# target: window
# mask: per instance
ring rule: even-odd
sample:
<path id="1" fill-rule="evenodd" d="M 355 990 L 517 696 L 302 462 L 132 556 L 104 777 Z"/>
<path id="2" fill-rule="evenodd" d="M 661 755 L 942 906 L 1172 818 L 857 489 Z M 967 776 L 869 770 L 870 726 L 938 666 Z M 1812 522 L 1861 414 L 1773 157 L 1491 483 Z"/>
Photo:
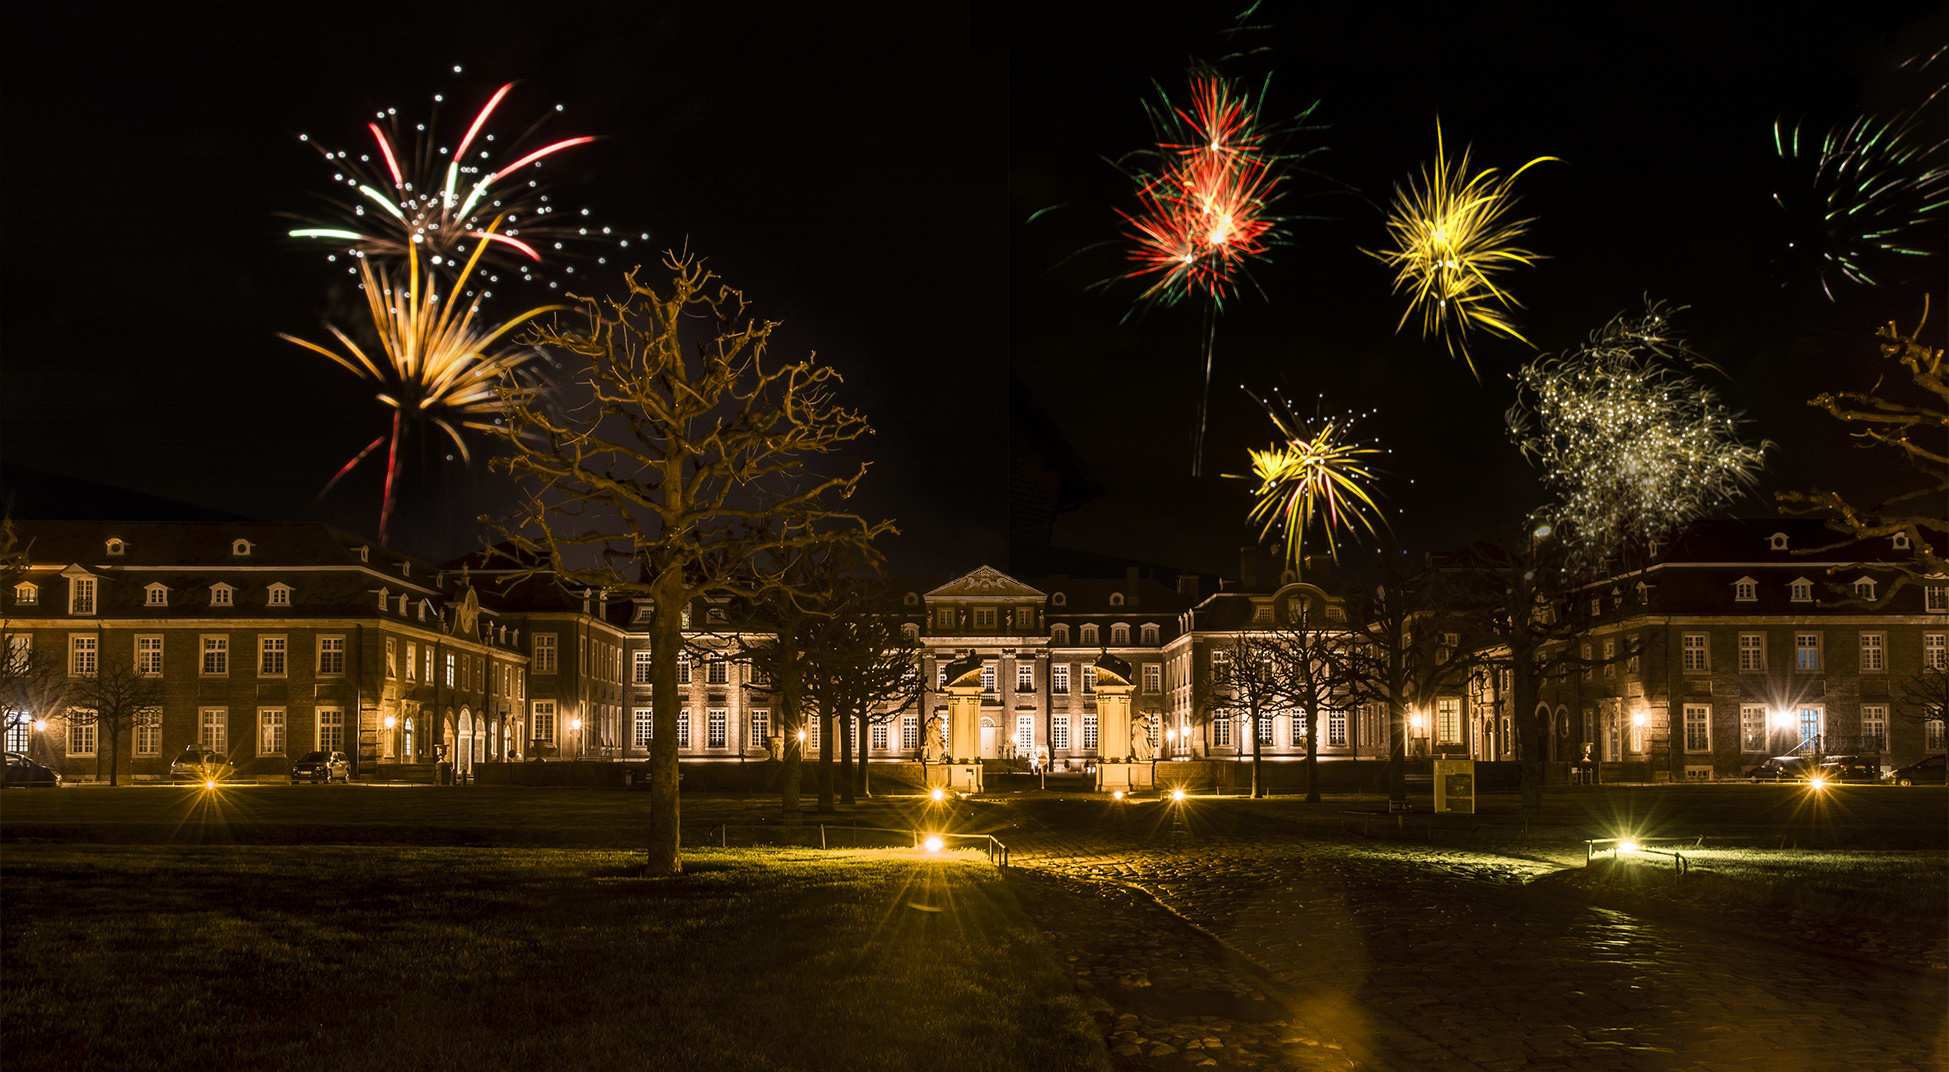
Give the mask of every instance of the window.
<path id="1" fill-rule="evenodd" d="M 1109 604 L 1112 606 L 1123 606 L 1125 602 L 1125 598 L 1122 592 L 1114 592 L 1109 597 Z"/>
<path id="2" fill-rule="evenodd" d="M 1327 713 L 1328 731 L 1327 745 L 1332 746 L 1344 746 L 1348 744 L 1347 737 L 1348 719 L 1346 710 L 1331 710 Z"/>
<path id="3" fill-rule="evenodd" d="M 1769 537 L 1769 550 L 1780 551 L 1788 549 L 1788 538 L 1786 534 L 1782 532 L 1776 532 Z"/>
<path id="4" fill-rule="evenodd" d="M 97 671 L 98 649 L 98 638 L 93 635 L 74 634 L 70 636 L 70 675 L 78 677 L 93 677 Z"/>
<path id="5" fill-rule="evenodd" d="M 1864 704 L 1861 708 L 1861 739 L 1858 747 L 1863 751 L 1880 752 L 1885 750 L 1888 715 L 1888 705 L 1876 704 Z"/>
<path id="6" fill-rule="evenodd" d="M 1080 627 L 1080 643 L 1084 646 L 1096 646 L 1098 642 L 1098 627 L 1093 624 L 1087 624 Z"/>
<path id="7" fill-rule="evenodd" d="M 397 652 L 397 640 L 389 636 L 386 640 L 386 675 L 389 679 L 397 677 L 397 666 L 396 662 Z"/>
<path id="8" fill-rule="evenodd" d="M 1019 607 L 1014 610 L 1014 626 L 1017 631 L 1026 631 L 1034 628 L 1035 610 L 1031 607 Z"/>
<path id="9" fill-rule="evenodd" d="M 996 609 L 992 607 L 977 607 L 974 612 L 975 626 L 979 628 L 992 629 L 996 624 Z"/>
<path id="10" fill-rule="evenodd" d="M 1067 694 L 1070 690 L 1070 666 L 1066 664 L 1053 664 L 1051 670 L 1051 691 L 1055 694 Z"/>
<path id="11" fill-rule="evenodd" d="M 1144 693 L 1153 695 L 1161 693 L 1161 664 L 1153 663 L 1145 663 L 1142 668 L 1142 687 Z"/>
<path id="12" fill-rule="evenodd" d="M 1685 672 L 1704 672 L 1709 670 L 1709 661 L 1708 636 L 1702 633 L 1687 633 L 1682 637 L 1682 650 L 1681 669 Z"/>
<path id="13" fill-rule="evenodd" d="M 1142 625 L 1140 631 L 1140 642 L 1147 646 L 1154 646 L 1159 643 L 1159 628 L 1155 623 Z"/>
<path id="14" fill-rule="evenodd" d="M 1603 655 L 1604 661 L 1603 676 L 1607 678 L 1615 677 L 1616 667 L 1616 639 L 1605 639 L 1603 643 Z"/>
<path id="15" fill-rule="evenodd" d="M 239 538 L 233 541 L 232 548 L 232 552 L 233 556 L 242 557 L 250 556 L 253 546 L 248 540 Z"/>
<path id="16" fill-rule="evenodd" d="M 688 749 L 691 745 L 690 722 L 690 713 L 688 709 L 684 709 L 679 712 L 677 723 L 677 748 L 682 749 Z"/>
<path id="17" fill-rule="evenodd" d="M 232 597 L 235 589 L 227 584 L 219 583 L 211 587 L 211 606 L 229 607 L 233 605 Z"/>
<path id="18" fill-rule="evenodd" d="M 1894 534 L 1891 540 L 1891 547 L 1895 550 L 1906 550 L 1910 549 L 1910 541 L 1907 533 L 1903 532 Z"/>
<path id="19" fill-rule="evenodd" d="M 285 708 L 259 708 L 259 728 L 260 732 L 258 754 L 262 756 L 280 755 L 284 753 L 286 732 Z"/>
<path id="20" fill-rule="evenodd" d="M 137 636 L 136 641 L 135 668 L 137 673 L 146 676 L 160 676 L 163 671 L 163 636 Z"/>
<path id="21" fill-rule="evenodd" d="M 714 748 L 725 748 L 727 743 L 727 710 L 721 709 L 709 709 L 707 713 L 707 747 Z"/>
<path id="22" fill-rule="evenodd" d="M 1034 668 L 1032 663 L 1021 662 L 1017 664 L 1016 692 L 1023 692 L 1033 691 L 1034 685 Z"/>
<path id="23" fill-rule="evenodd" d="M 556 722 L 557 716 L 556 703 L 551 700 L 533 700 L 531 723 L 532 730 L 531 737 L 545 744 L 552 744 L 556 738 Z"/>
<path id="24" fill-rule="evenodd" d="M 1027 752 L 1034 747 L 1034 716 L 1030 714 L 1017 715 L 1014 742 L 1019 751 Z"/>
<path id="25" fill-rule="evenodd" d="M 1095 750 L 1098 746 L 1098 715 L 1091 713 L 1086 713 L 1082 716 L 1081 745 L 1084 749 Z"/>
<path id="26" fill-rule="evenodd" d="M 1129 626 L 1122 624 L 1112 625 L 1111 632 L 1111 644 L 1118 646 L 1128 646 L 1130 641 Z"/>
<path id="27" fill-rule="evenodd" d="M 1944 732 L 1944 719 L 1934 719 L 1924 723 L 1924 742 L 1926 750 L 1935 751 L 1940 751 L 1944 750 L 1945 737 Z"/>
<path id="28" fill-rule="evenodd" d="M 416 750 L 414 718 L 404 718 L 402 725 L 403 749 L 403 756 L 410 761 L 416 758 L 418 754 Z"/>
<path id="29" fill-rule="evenodd" d="M 1273 744 L 1273 730 L 1274 718 L 1270 715 L 1261 715 L 1258 719 L 1258 742 L 1266 744 Z"/>
<path id="30" fill-rule="evenodd" d="M 728 670 L 726 660 L 719 656 L 712 656 L 707 663 L 707 684 L 719 685 L 728 684 Z"/>
<path id="31" fill-rule="evenodd" d="M 168 588 L 160 583 L 151 583 L 145 587 L 145 606 L 154 607 L 163 607 L 168 605 Z"/>
<path id="32" fill-rule="evenodd" d="M 345 638 L 341 636 L 319 636 L 318 643 L 317 673 L 321 676 L 342 676 L 345 671 Z"/>
<path id="33" fill-rule="evenodd" d="M 97 726 L 93 720 L 95 712 L 86 709 L 70 708 L 68 712 L 68 738 L 66 751 L 69 756 L 84 756 L 95 755 L 97 748 Z"/>
<path id="34" fill-rule="evenodd" d="M 805 719 L 805 747 L 808 755 L 817 755 L 822 747 L 822 723 L 817 717 Z"/>
<path id="35" fill-rule="evenodd" d="M 1085 695 L 1094 694 L 1096 687 L 1098 672 L 1094 666 L 1084 666 L 1082 673 L 1082 690 Z"/>
<path id="36" fill-rule="evenodd" d="M 1949 639 L 1944 633 L 1924 634 L 1922 662 L 1923 668 L 1939 670 L 1949 668 L 1949 650 L 1944 642 Z"/>
<path id="37" fill-rule="evenodd" d="M 1231 721 L 1228 717 L 1218 716 L 1211 720 L 1211 730 L 1214 748 L 1229 748 L 1231 744 Z"/>
<path id="38" fill-rule="evenodd" d="M 1295 748 L 1304 746 L 1306 738 L 1307 724 L 1299 711 L 1288 712 L 1289 736 L 1289 744 Z"/>
<path id="39" fill-rule="evenodd" d="M 1062 592 L 1057 592 L 1053 594 L 1051 601 L 1054 606 L 1066 606 L 1066 594 Z"/>
<path id="40" fill-rule="evenodd" d="M 1763 705 L 1753 704 L 1743 704 L 1740 709 L 1741 743 L 1741 751 L 1748 753 L 1763 753 L 1767 751 L 1765 735 L 1766 709 Z"/>
<path id="41" fill-rule="evenodd" d="M 1637 674 L 1640 669 L 1640 636 L 1634 634 L 1629 638 L 1630 652 L 1627 658 L 1626 669 L 1628 674 Z M 1509 691 L 1508 686 L 1504 685 L 1503 692 Z"/>
<path id="42" fill-rule="evenodd" d="M 651 683 L 653 670 L 652 653 L 646 650 L 640 650 L 633 653 L 633 683 L 646 685 Z"/>
<path id="43" fill-rule="evenodd" d="M 1797 579 L 1790 583 L 1790 600 L 1797 602 L 1810 602 L 1813 598 L 1813 586 L 1811 581 L 1804 579 Z"/>
<path id="44" fill-rule="evenodd" d="M 1750 577 L 1743 577 L 1734 583 L 1734 597 L 1736 601 L 1757 601 L 1757 581 Z"/>
<path id="45" fill-rule="evenodd" d="M 118 538 L 109 538 L 105 544 L 105 554 L 112 556 L 122 556 L 125 552 L 125 545 L 124 541 Z"/>
<path id="46" fill-rule="evenodd" d="M 205 676 L 227 676 L 228 658 L 228 636 L 203 636 L 202 641 L 202 664 L 201 673 Z"/>
<path id="47" fill-rule="evenodd" d="M 1052 726 L 1050 738 L 1052 750 L 1067 750 L 1070 746 L 1070 723 L 1068 715 L 1058 715 L 1052 717 Z"/>
<path id="48" fill-rule="evenodd" d="M 691 661 L 688 653 L 683 653 L 678 656 L 677 664 L 678 678 L 678 684 L 688 685 L 692 683 L 691 666 Z"/>
<path id="49" fill-rule="evenodd" d="M 1885 635 L 1877 632 L 1864 632 L 1859 635 L 1860 657 L 1860 669 L 1864 672 L 1878 672 L 1885 671 L 1884 645 Z"/>
<path id="50" fill-rule="evenodd" d="M 937 674 L 937 680 L 936 687 L 945 689 L 947 682 L 947 674 L 948 662 L 944 660 L 937 660 L 936 664 Z"/>
<path id="51" fill-rule="evenodd" d="M 286 672 L 286 637 L 280 636 L 260 636 L 260 662 L 259 675 L 269 677 L 283 677 Z"/>
<path id="52" fill-rule="evenodd" d="M 1585 680 L 1589 680 L 1593 677 L 1594 669 L 1594 659 L 1592 645 L 1588 643 L 1583 643 L 1580 650 L 1580 659 L 1582 666 L 1582 676 Z"/>
<path id="53" fill-rule="evenodd" d="M 919 635 L 919 625 L 911 622 L 901 624 L 901 633 L 904 640 L 909 643 L 917 642 Z"/>
<path id="54" fill-rule="evenodd" d="M 326 752 L 339 751 L 345 748 L 345 736 L 344 713 L 342 709 L 333 707 L 322 707 L 317 710 L 317 748 Z"/>
<path id="55" fill-rule="evenodd" d="M 1925 586 L 1925 611 L 1932 613 L 1940 613 L 1949 612 L 1949 586 L 1932 586 Z"/>
<path id="56" fill-rule="evenodd" d="M 1876 582 L 1869 577 L 1862 577 L 1853 582 L 1852 589 L 1853 597 L 1872 601 L 1876 598 L 1875 594 Z"/>
<path id="57" fill-rule="evenodd" d="M 456 655 L 448 652 L 445 656 L 445 664 L 444 683 L 449 689 L 456 686 Z"/>
<path id="58" fill-rule="evenodd" d="M 552 633 L 541 633 L 532 635 L 533 662 L 532 667 L 534 673 L 555 673 L 558 665 L 558 654 L 557 635 Z M 409 645 L 409 664 L 411 658 Z"/>
<path id="59" fill-rule="evenodd" d="M 1051 643 L 1055 646 L 1069 646 L 1069 627 L 1065 624 L 1056 624 L 1051 627 Z"/>
<path id="60" fill-rule="evenodd" d="M 936 627 L 941 630 L 949 630 L 953 628 L 955 623 L 955 613 L 953 608 L 949 606 L 941 606 L 936 609 Z"/>
<path id="61" fill-rule="evenodd" d="M 1685 704 L 1683 710 L 1685 751 L 1695 753 L 1710 752 L 1710 719 L 1711 709 L 1709 705 Z"/>
<path id="62" fill-rule="evenodd" d="M 1765 658 L 1765 633 L 1740 633 L 1739 638 L 1739 670 L 1743 672 L 1762 671 L 1766 669 Z"/>
<path id="63" fill-rule="evenodd" d="M 1460 743 L 1460 699 L 1455 697 L 1443 697 L 1437 699 L 1436 721 L 1439 743 Z"/>
<path id="64" fill-rule="evenodd" d="M 869 738 L 869 747 L 874 750 L 885 751 L 889 745 L 889 727 L 884 723 L 875 723 L 870 727 Z M 914 716 L 906 716 L 910 721 Z M 905 745 L 911 749 L 914 745 Z"/>
<path id="65" fill-rule="evenodd" d="M 910 750 L 919 748 L 919 720 L 917 715 L 910 714 L 903 716 L 901 733 L 902 747 Z M 884 748 L 885 724 L 881 722 L 882 736 L 882 746 Z"/>
<path id="66" fill-rule="evenodd" d="M 150 708 L 142 710 L 133 729 L 133 753 L 138 756 L 154 756 L 160 754 L 161 740 L 161 712 L 159 708 Z"/>
<path id="67" fill-rule="evenodd" d="M 268 606 L 289 607 L 290 601 L 291 587 L 280 583 L 273 583 L 268 588 Z"/>
<path id="68" fill-rule="evenodd" d="M 1824 733 L 1824 709 L 1817 707 L 1802 707 L 1797 712 L 1797 720 L 1800 736 L 1799 742 L 1795 746 L 1796 750 L 1811 747 L 1815 739 Z"/>
<path id="69" fill-rule="evenodd" d="M 15 586 L 14 592 L 15 604 L 23 606 L 38 605 L 38 585 L 23 582 Z"/>
<path id="70" fill-rule="evenodd" d="M 1253 621 L 1272 621 L 1274 616 L 1273 608 L 1270 604 L 1259 604 L 1254 608 Z"/>
<path id="71" fill-rule="evenodd" d="M 227 752 L 227 708 L 217 707 L 206 707 L 199 710 L 199 743 L 202 748 L 219 752 Z"/>
<path id="72" fill-rule="evenodd" d="M 1795 669 L 1804 672 L 1815 672 L 1821 670 L 1820 643 L 1820 633 L 1796 633 L 1796 652 Z"/>
<path id="73" fill-rule="evenodd" d="M 996 679 L 995 666 L 991 664 L 983 664 L 980 675 L 981 685 L 983 693 L 992 693 L 996 691 Z"/>
<path id="74" fill-rule="evenodd" d="M 634 708 L 633 713 L 633 743 L 636 748 L 646 750 L 651 747 L 654 721 L 654 713 L 652 708 Z"/>
<path id="75" fill-rule="evenodd" d="M 405 676 L 408 681 L 418 680 L 418 646 L 412 642 L 407 642 L 405 653 Z"/>

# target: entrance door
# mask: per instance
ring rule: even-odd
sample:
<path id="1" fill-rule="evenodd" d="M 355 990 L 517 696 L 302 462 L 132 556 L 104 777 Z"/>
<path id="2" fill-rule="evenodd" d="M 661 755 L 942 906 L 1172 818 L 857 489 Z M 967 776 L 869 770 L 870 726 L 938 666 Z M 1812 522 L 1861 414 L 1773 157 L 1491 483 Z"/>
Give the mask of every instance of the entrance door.
<path id="1" fill-rule="evenodd" d="M 994 759 L 999 757 L 999 729 L 990 717 L 982 717 L 980 727 L 980 754 L 983 759 Z"/>

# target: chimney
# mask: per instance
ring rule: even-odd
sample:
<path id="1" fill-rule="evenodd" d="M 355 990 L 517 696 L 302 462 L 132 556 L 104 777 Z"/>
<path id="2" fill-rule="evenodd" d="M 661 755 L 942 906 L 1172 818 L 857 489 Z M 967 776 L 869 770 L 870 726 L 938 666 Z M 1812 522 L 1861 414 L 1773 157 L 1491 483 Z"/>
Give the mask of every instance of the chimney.
<path id="1" fill-rule="evenodd" d="M 1126 605 L 1133 607 L 1138 605 L 1139 595 L 1139 567 L 1129 565 L 1126 569 Z"/>
<path id="2" fill-rule="evenodd" d="M 1198 598 L 1199 590 L 1199 580 L 1197 574 L 1181 574 L 1177 576 L 1176 589 L 1179 595 L 1193 601 Z"/>
<path id="3" fill-rule="evenodd" d="M 1257 564 L 1258 548 L 1249 546 L 1240 548 L 1241 565 L 1240 570 L 1241 587 L 1247 590 L 1255 589 L 1257 582 Z"/>

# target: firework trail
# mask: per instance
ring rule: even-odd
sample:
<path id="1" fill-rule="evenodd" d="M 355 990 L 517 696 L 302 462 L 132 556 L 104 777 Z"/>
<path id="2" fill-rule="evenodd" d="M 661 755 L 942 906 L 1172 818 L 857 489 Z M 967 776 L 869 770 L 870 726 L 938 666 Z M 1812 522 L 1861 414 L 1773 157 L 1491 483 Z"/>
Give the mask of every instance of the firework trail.
<path id="1" fill-rule="evenodd" d="M 1256 485 L 1249 521 L 1261 524 L 1261 539 L 1283 530 L 1287 559 L 1295 570 L 1303 569 L 1303 539 L 1318 519 L 1331 556 L 1337 559 L 1336 533 L 1358 527 L 1374 535 L 1377 524 L 1386 524 L 1370 490 L 1378 475 L 1371 462 L 1386 452 L 1382 448 L 1352 439 L 1352 416 L 1323 417 L 1310 421 L 1300 420 L 1287 408 L 1283 415 L 1271 405 L 1247 392 L 1266 411 L 1280 436 L 1268 449 L 1247 451 Z"/>

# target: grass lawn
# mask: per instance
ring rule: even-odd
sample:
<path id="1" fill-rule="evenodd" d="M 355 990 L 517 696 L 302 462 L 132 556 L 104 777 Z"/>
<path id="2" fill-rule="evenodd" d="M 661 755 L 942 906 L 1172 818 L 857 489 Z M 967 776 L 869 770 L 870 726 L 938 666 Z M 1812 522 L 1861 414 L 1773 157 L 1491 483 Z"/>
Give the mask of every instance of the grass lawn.
<path id="1" fill-rule="evenodd" d="M 1107 1069 L 1097 1031 L 999 875 L 974 853 L 925 858 L 908 851 L 692 850 L 681 878 L 640 878 L 641 855 L 606 849 L 423 845 L 82 845 L 10 842 L 0 871 L 1 1047 L 9 1072 L 46 1068 L 475 1069 Z M 58 792 L 32 803 L 7 794 L 8 825 L 18 810 L 149 797 L 166 813 L 165 792 Z M 602 805 L 627 805 L 627 794 L 588 794 Z"/>

